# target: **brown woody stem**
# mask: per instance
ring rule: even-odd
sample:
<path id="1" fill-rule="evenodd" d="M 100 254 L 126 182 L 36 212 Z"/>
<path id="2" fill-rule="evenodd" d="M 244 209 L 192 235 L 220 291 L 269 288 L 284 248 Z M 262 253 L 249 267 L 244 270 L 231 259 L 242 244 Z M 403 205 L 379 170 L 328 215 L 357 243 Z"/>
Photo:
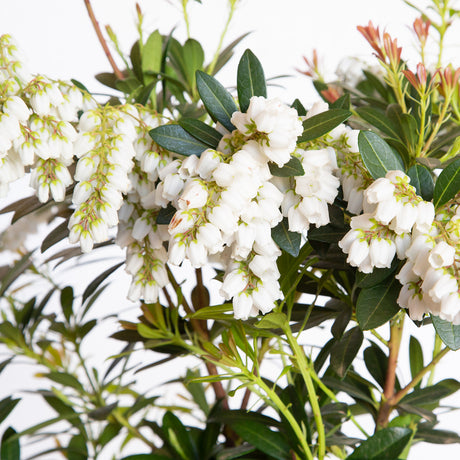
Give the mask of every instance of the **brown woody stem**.
<path id="1" fill-rule="evenodd" d="M 124 78 L 123 74 L 116 64 L 110 51 L 107 44 L 93 10 L 90 0 L 84 0 L 85 5 L 92 24 L 96 33 L 100 43 L 113 70 L 115 75 L 119 80 L 123 80 Z"/>

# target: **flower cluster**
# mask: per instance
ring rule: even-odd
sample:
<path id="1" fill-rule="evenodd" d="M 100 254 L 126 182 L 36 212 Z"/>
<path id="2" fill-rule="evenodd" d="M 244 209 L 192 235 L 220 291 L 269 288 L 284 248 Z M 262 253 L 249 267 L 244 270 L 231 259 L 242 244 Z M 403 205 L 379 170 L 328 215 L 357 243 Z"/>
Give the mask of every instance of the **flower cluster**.
<path id="1" fill-rule="evenodd" d="M 347 262 L 365 273 L 370 273 L 375 268 L 389 268 L 396 254 L 400 260 L 404 258 L 406 251 L 410 244 L 412 231 L 425 231 L 430 227 L 434 217 L 434 209 L 433 204 L 425 201 L 417 195 L 415 189 L 409 184 L 410 178 L 401 171 L 389 171 L 384 178 L 377 179 L 365 190 L 363 203 L 364 213 L 351 219 L 351 229 L 339 243 L 343 251 L 348 254 Z"/>
<path id="2" fill-rule="evenodd" d="M 458 283 L 460 271 L 460 208 L 458 200 L 452 200 L 439 211 L 431 226 L 420 231 L 414 232 L 412 244 L 406 252 L 407 260 L 397 277 L 403 285 L 397 302 L 403 307 L 408 308 L 410 316 L 416 320 L 421 320 L 425 314 L 431 313 L 455 324 L 460 324 L 460 287 Z"/>

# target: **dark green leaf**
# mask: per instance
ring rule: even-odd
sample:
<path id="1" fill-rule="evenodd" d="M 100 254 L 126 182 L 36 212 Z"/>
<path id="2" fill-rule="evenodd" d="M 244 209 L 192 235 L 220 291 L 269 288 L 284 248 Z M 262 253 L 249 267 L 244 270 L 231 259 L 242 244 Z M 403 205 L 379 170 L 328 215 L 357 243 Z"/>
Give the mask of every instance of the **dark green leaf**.
<path id="1" fill-rule="evenodd" d="M 454 351 L 460 349 L 460 325 L 454 325 L 450 322 L 442 319 L 437 316 L 432 315 L 431 318 L 436 331 L 439 336 L 445 345 Z"/>
<path id="2" fill-rule="evenodd" d="M 13 400 L 11 396 L 9 396 L 0 401 L 0 423 L 2 423 L 16 406 L 20 400 L 21 399 L 14 399 Z"/>
<path id="3" fill-rule="evenodd" d="M 271 430 L 264 424 L 248 420 L 244 422 L 237 422 L 231 424 L 232 429 L 243 439 L 259 449 L 259 450 L 273 458 L 280 460 L 287 460 L 291 458 L 290 452 L 290 448 L 281 434 Z"/>
<path id="4" fill-rule="evenodd" d="M 388 358 L 381 348 L 372 342 L 370 346 L 364 350 L 363 356 L 366 367 L 369 372 L 382 389 L 384 388 L 388 364 Z"/>
<path id="5" fill-rule="evenodd" d="M 365 106 L 367 107 L 360 107 L 356 109 L 357 114 L 366 121 L 372 125 L 377 128 L 385 134 L 396 139 L 400 138 L 399 137 L 399 133 L 392 120 L 390 120 L 382 110 L 373 108 L 374 107 Z"/>
<path id="6" fill-rule="evenodd" d="M 112 412 L 118 406 L 118 402 L 116 402 L 109 405 L 101 407 L 96 408 L 98 409 L 93 410 L 88 413 L 88 417 L 94 420 L 99 420 L 97 421 L 105 420 Z"/>
<path id="7" fill-rule="evenodd" d="M 118 80 L 116 84 L 117 89 L 121 91 L 126 94 L 131 94 L 135 91 L 141 88 L 142 86 L 141 82 L 136 78 L 132 77 L 130 77 L 123 80 Z"/>
<path id="8" fill-rule="evenodd" d="M 72 317 L 73 308 L 74 294 L 72 286 L 68 286 L 61 290 L 60 301 L 63 313 L 68 323 L 70 320 L 71 315 Z"/>
<path id="9" fill-rule="evenodd" d="M 160 210 L 157 216 L 156 223 L 160 225 L 168 225 L 172 219 L 177 210 L 169 203 L 167 207 Z"/>
<path id="10" fill-rule="evenodd" d="M 69 235 L 68 221 L 64 221 L 49 233 L 44 239 L 41 245 L 40 249 L 43 254 L 47 249 L 61 241 Z"/>
<path id="11" fill-rule="evenodd" d="M 401 114 L 401 128 L 402 128 L 406 145 L 410 150 L 414 150 L 416 146 L 418 139 L 417 127 L 417 123 L 414 117 L 407 113 Z"/>
<path id="12" fill-rule="evenodd" d="M 234 112 L 239 111 L 230 93 L 213 77 L 197 70 L 196 79 L 197 88 L 204 105 L 213 120 L 220 122 L 225 128 L 231 132 L 235 129 L 234 125 L 231 122 L 231 117 Z"/>
<path id="13" fill-rule="evenodd" d="M 362 289 L 358 297 L 356 305 L 356 316 L 359 324 L 362 330 L 366 330 L 373 329 L 380 326 L 392 318 L 400 309 L 396 301 L 399 295 L 401 286 L 398 280 L 392 279 L 391 283 L 384 283 L 368 288 Z"/>
<path id="14" fill-rule="evenodd" d="M 1 460 L 21 460 L 19 439 L 16 438 L 13 440 L 8 439 L 16 436 L 16 431 L 12 427 L 8 427 L 4 433 L 1 440 L 0 455 Z"/>
<path id="15" fill-rule="evenodd" d="M 340 340 L 344 332 L 350 321 L 352 313 L 351 308 L 348 307 L 348 305 L 344 304 L 344 307 L 339 313 L 335 319 L 333 324 L 331 327 L 331 332 L 333 336 L 336 340 Z"/>
<path id="16" fill-rule="evenodd" d="M 410 184 L 415 187 L 417 195 L 421 196 L 425 201 L 431 201 L 433 197 L 434 188 L 434 184 L 432 176 L 429 170 L 425 166 L 420 164 L 416 164 L 409 169 L 407 173 L 410 178 Z"/>
<path id="17" fill-rule="evenodd" d="M 280 167 L 273 163 L 269 162 L 269 167 L 270 171 L 273 176 L 282 177 L 286 177 L 303 176 L 305 173 L 301 161 L 297 158 L 291 155 L 291 159 L 284 165 Z"/>
<path id="18" fill-rule="evenodd" d="M 103 447 L 116 437 L 120 431 L 122 427 L 120 424 L 116 423 L 108 423 L 104 428 L 98 439 L 98 444 L 99 444 Z"/>
<path id="19" fill-rule="evenodd" d="M 346 93 L 331 104 L 330 103 L 330 108 L 333 109 L 339 109 L 350 110 L 350 94 Z"/>
<path id="20" fill-rule="evenodd" d="M 153 129 L 149 133 L 150 135 L 155 142 L 162 147 L 172 152 L 188 156 L 191 155 L 195 155 L 199 156 L 205 150 L 210 147 L 198 140 L 179 125 L 173 124 L 163 125 Z"/>
<path id="21" fill-rule="evenodd" d="M 441 173 L 437 179 L 434 189 L 433 198 L 433 203 L 436 209 L 438 208 L 456 196 L 456 195 L 460 190 L 460 159 L 458 159 L 447 166 Z"/>
<path id="22" fill-rule="evenodd" d="M 21 257 L 14 265 L 1 280 L 0 291 L 0 298 L 12 283 L 20 276 L 32 265 L 32 261 L 30 258 L 32 251 Z"/>
<path id="23" fill-rule="evenodd" d="M 276 227 L 272 228 L 271 232 L 272 238 L 278 245 L 281 249 L 285 251 L 289 254 L 296 258 L 299 253 L 301 241 L 301 234 L 294 232 L 290 232 L 288 229 L 289 226 L 287 218 L 284 218 Z"/>
<path id="24" fill-rule="evenodd" d="M 163 417 L 163 431 L 167 438 L 169 445 L 174 449 L 178 456 L 178 458 L 185 460 L 197 459 L 197 454 L 190 434 L 186 429 L 177 416 L 168 410 Z"/>
<path id="25" fill-rule="evenodd" d="M 101 274 L 94 279 L 87 287 L 84 292 L 82 298 L 82 304 L 91 296 L 103 281 L 104 281 L 114 272 L 121 266 L 125 263 L 121 262 L 106 270 Z"/>
<path id="26" fill-rule="evenodd" d="M 313 140 L 326 134 L 345 121 L 351 116 L 351 112 L 343 109 L 331 109 L 327 111 L 320 113 L 309 118 L 304 121 L 303 124 L 304 131 L 297 141 L 302 142 Z"/>
<path id="27" fill-rule="evenodd" d="M 78 435 L 74 435 L 71 439 L 68 445 L 67 450 L 67 460 L 88 460 L 88 451 L 86 441 L 84 437 L 80 434 Z"/>
<path id="28" fill-rule="evenodd" d="M 295 99 L 291 106 L 291 107 L 296 109 L 299 116 L 306 116 L 307 112 L 305 108 L 302 104 L 299 99 Z"/>
<path id="29" fill-rule="evenodd" d="M 141 89 L 141 90 L 136 97 L 135 100 L 138 104 L 145 105 L 147 104 L 151 94 L 156 85 L 156 81 L 154 81 L 149 84 Z"/>
<path id="30" fill-rule="evenodd" d="M 385 176 L 388 171 L 395 170 L 399 170 L 404 171 L 404 166 L 402 160 L 386 142 L 373 132 L 367 131 L 360 131 L 358 138 L 358 144 L 360 153 L 364 163 L 373 178 L 376 179 Z"/>
<path id="31" fill-rule="evenodd" d="M 187 369 L 185 384 L 186 389 L 192 396 L 193 400 L 206 416 L 209 414 L 210 409 L 205 393 L 205 389 L 202 383 L 194 380 L 193 379 L 201 376 L 199 370 L 193 371 L 195 370 Z"/>
<path id="32" fill-rule="evenodd" d="M 118 79 L 114 73 L 104 72 L 95 75 L 96 80 L 102 84 L 113 89 L 118 90 L 117 86 Z"/>
<path id="33" fill-rule="evenodd" d="M 412 432 L 409 428 L 395 427 L 391 427 L 387 428 L 384 428 L 376 432 L 373 436 L 361 443 L 361 444 L 346 460 L 395 460 L 403 451 L 412 436 Z"/>
<path id="34" fill-rule="evenodd" d="M 148 453 L 150 454 L 138 454 L 130 455 L 126 457 L 124 457 L 120 460 L 171 460 L 171 457 L 162 455 L 160 454 L 154 454 Z"/>
<path id="35" fill-rule="evenodd" d="M 332 347 L 330 355 L 330 364 L 333 369 L 340 377 L 344 377 L 357 354 L 361 346 L 363 339 L 363 334 L 357 325 L 345 333 Z"/>
<path id="36" fill-rule="evenodd" d="M 179 125 L 184 129 L 190 134 L 198 140 L 211 148 L 216 149 L 222 137 L 222 135 L 216 130 L 205 123 L 199 120 L 191 118 L 183 118 L 179 120 Z"/>
<path id="37" fill-rule="evenodd" d="M 361 272 L 356 272 L 355 285 L 360 288 L 369 288 L 380 284 L 390 276 L 394 273 L 399 264 L 399 262 L 395 257 L 390 268 L 374 268 L 373 272 L 368 274 Z"/>
<path id="38" fill-rule="evenodd" d="M 324 242 L 325 243 L 338 243 L 344 236 L 347 232 L 348 228 L 340 228 L 335 226 L 331 224 L 329 224 L 319 227 L 315 227 L 311 228 L 308 232 L 308 240 Z"/>
<path id="39" fill-rule="evenodd" d="M 139 81 L 139 82 L 143 81 L 142 64 L 141 58 L 140 51 L 139 41 L 136 41 L 133 45 L 130 52 L 130 58 L 132 65 L 134 73 Z M 117 84 L 117 88 L 119 86 L 120 80 Z"/>
<path id="40" fill-rule="evenodd" d="M 416 435 L 416 439 L 421 439 L 425 442 L 436 444 L 447 444 L 460 443 L 460 436 L 456 433 L 452 431 L 445 430 L 441 430 L 424 427 L 425 424 L 422 423 L 418 425 Z"/>
<path id="41" fill-rule="evenodd" d="M 89 91 L 86 87 L 86 86 L 82 84 L 82 83 L 75 79 L 71 79 L 71 82 L 78 88 L 83 91 L 87 93 L 89 93 Z"/>
<path id="42" fill-rule="evenodd" d="M 13 361 L 14 357 L 14 356 L 11 357 L 5 360 L 0 363 L 0 375 L 8 365 L 9 364 Z M 1 416 L 0 418 L 0 424 L 1 422 Z"/>
<path id="43" fill-rule="evenodd" d="M 244 38 L 250 34 L 250 31 L 238 37 L 238 38 L 233 41 L 223 50 L 220 53 L 215 66 L 212 72 L 208 72 L 213 75 L 217 74 L 218 71 L 230 60 L 233 55 L 233 50 Z"/>
<path id="44" fill-rule="evenodd" d="M 430 405 L 454 393 L 460 389 L 460 382 L 454 379 L 445 379 L 432 386 L 427 387 L 414 390 L 403 398 L 400 402 L 403 404 L 418 405 L 422 406 L 426 405 Z"/>
<path id="45" fill-rule="evenodd" d="M 250 99 L 254 96 L 260 96 L 267 97 L 266 85 L 264 72 L 261 64 L 257 57 L 253 54 L 251 50 L 247 49 L 242 56 L 238 66 L 237 77 L 237 88 L 238 96 L 241 112 L 245 113 L 249 107 Z"/>
<path id="46" fill-rule="evenodd" d="M 156 73 L 160 72 L 161 68 L 162 56 L 162 47 L 163 39 L 158 29 L 150 34 L 146 42 L 143 46 L 142 53 L 142 62 L 141 64 L 143 76 L 143 80 L 145 84 L 149 84 L 155 77 L 147 73 L 149 72 Z"/>
<path id="47" fill-rule="evenodd" d="M 424 365 L 423 351 L 419 341 L 413 336 L 411 335 L 409 345 L 409 355 L 410 367 L 411 375 L 412 379 L 423 369 Z M 420 386 L 420 383 L 417 385 Z"/>

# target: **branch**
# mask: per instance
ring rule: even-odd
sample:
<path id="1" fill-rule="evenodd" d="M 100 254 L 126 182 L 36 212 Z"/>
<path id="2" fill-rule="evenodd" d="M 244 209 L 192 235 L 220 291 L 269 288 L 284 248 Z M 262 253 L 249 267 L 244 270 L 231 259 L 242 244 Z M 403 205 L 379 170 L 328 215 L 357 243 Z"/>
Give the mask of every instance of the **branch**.
<path id="1" fill-rule="evenodd" d="M 124 78 L 123 74 L 116 64 L 106 42 L 94 13 L 90 0 L 84 0 L 85 5 L 92 24 L 94 28 L 100 43 L 103 49 L 116 76 L 119 80 L 123 80 Z"/>

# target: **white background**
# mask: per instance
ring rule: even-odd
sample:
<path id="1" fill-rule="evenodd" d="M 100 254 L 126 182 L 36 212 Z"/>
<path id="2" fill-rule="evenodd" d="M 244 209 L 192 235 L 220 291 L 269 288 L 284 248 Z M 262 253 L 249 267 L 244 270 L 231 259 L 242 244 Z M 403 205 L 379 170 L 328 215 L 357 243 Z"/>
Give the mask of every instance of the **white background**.
<path id="1" fill-rule="evenodd" d="M 289 103 L 297 96 L 307 107 L 317 99 L 309 81 L 295 72 L 296 67 L 304 68 L 302 54 L 310 57 L 314 47 L 318 50 L 329 75 L 344 56 L 357 56 L 375 65 L 370 48 L 356 29 L 356 25 L 365 25 L 370 20 L 397 37 L 403 48 L 403 56 L 414 64 L 416 59 L 412 47 L 414 40 L 409 28 L 416 16 L 416 12 L 399 0 L 321 0 L 242 0 L 228 33 L 226 44 L 245 32 L 253 32 L 236 49 L 236 58 L 217 76 L 225 86 L 235 85 L 237 60 L 246 48 L 251 48 L 262 62 L 267 77 L 290 73 L 292 78 L 279 80 L 287 89 L 269 88 L 269 96 L 277 95 Z M 24 51 L 30 71 L 62 79 L 74 78 L 82 82 L 92 91 L 103 89 L 93 78 L 93 74 L 111 70 L 104 54 L 98 43 L 82 0 L 1 0 L 0 21 L 0 34 L 11 33 Z M 222 0 L 203 0 L 203 5 L 193 2 L 190 9 L 191 23 L 191 35 L 203 44 L 209 63 L 215 50 L 226 16 L 226 2 Z M 117 34 L 123 49 L 128 52 L 136 37 L 134 0 L 92 0 L 95 13 L 102 26 L 108 23 Z M 186 38 L 185 29 L 180 15 L 179 0 L 145 0 L 139 2 L 146 16 L 146 33 L 158 28 L 162 34 L 168 34 L 173 26 L 177 26 L 175 37 L 181 41 Z M 0 374 L 0 399 L 11 391 L 25 389 L 29 384 L 31 368 L 18 366 L 14 372 Z M 436 454 L 448 459 L 460 458 L 460 447 L 423 444 L 413 449 L 409 460 L 430 459 Z M 31 405 L 24 408 L 18 408 L 7 421 L 19 429 L 27 427 L 34 419 L 41 420 L 43 407 L 33 400 Z M 460 378 L 459 354 L 451 353 L 440 367 L 437 376 Z M 431 352 L 432 338 L 428 331 L 416 331 L 426 349 L 426 360 Z M 442 419 L 441 426 L 446 429 L 458 430 L 456 412 Z M 113 352 L 113 342 L 97 343 L 98 350 L 107 351 L 106 356 Z M 110 308 L 124 309 L 127 304 L 114 295 Z M 460 56 L 456 44 L 447 46 L 447 55 Z M 449 404 L 458 405 L 460 401 L 459 396 L 449 399 Z M 24 194 L 24 190 L 16 188 L 12 195 Z M 403 345 L 402 361 L 407 363 Z M 127 289 L 126 284 L 120 288 L 124 295 Z M 307 337 L 305 342 L 314 343 L 313 338 Z M 426 5 L 427 1 L 416 1 L 420 5 Z M 160 377 L 146 373 L 147 378 Z M 86 286 L 88 280 L 82 280 L 82 287 Z M 407 380 L 407 372 L 403 372 L 402 378 Z M 162 375 L 160 380 L 165 380 L 169 375 Z M 122 281 L 127 282 L 127 277 L 120 276 Z M 0 200 L 0 205 L 4 205 L 7 200 Z"/>

